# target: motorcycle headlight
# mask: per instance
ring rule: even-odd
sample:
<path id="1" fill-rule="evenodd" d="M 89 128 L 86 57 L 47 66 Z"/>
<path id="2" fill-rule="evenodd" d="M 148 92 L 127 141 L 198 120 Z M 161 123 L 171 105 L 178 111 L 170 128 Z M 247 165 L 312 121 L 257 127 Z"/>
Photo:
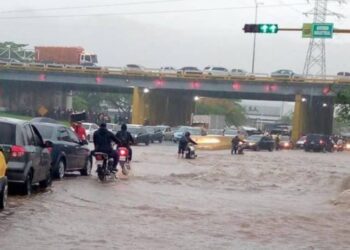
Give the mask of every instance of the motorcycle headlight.
<path id="1" fill-rule="evenodd" d="M 350 143 L 347 143 L 346 145 L 346 149 L 350 149 Z"/>

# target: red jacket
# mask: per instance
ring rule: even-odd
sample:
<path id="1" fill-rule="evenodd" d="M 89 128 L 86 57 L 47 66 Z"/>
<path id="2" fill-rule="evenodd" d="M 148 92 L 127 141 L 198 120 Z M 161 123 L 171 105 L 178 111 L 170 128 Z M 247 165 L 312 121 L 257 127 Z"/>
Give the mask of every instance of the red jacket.
<path id="1" fill-rule="evenodd" d="M 80 140 L 86 140 L 86 131 L 84 127 L 80 125 L 77 125 L 75 128 L 75 132 Z"/>

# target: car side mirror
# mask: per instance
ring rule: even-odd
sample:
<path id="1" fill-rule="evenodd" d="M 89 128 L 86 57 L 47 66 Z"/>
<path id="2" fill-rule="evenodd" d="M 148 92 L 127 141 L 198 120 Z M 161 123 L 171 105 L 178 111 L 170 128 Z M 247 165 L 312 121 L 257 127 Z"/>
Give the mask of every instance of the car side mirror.
<path id="1" fill-rule="evenodd" d="M 53 143 L 50 141 L 46 141 L 44 144 L 45 149 L 46 148 L 49 148 L 53 147 Z"/>

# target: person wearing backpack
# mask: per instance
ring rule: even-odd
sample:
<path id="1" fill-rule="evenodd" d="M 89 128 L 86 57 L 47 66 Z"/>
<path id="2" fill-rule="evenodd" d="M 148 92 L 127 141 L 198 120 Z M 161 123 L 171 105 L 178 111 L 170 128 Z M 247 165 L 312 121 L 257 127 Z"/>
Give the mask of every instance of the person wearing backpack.
<path id="1" fill-rule="evenodd" d="M 132 150 L 130 146 L 130 144 L 134 144 L 134 140 L 130 133 L 130 132 L 127 131 L 127 127 L 126 124 L 122 124 L 121 126 L 121 130 L 117 132 L 116 136 L 120 141 L 121 142 L 117 145 L 120 147 L 125 147 L 128 149 L 129 155 L 129 161 L 133 160 L 132 159 Z"/>

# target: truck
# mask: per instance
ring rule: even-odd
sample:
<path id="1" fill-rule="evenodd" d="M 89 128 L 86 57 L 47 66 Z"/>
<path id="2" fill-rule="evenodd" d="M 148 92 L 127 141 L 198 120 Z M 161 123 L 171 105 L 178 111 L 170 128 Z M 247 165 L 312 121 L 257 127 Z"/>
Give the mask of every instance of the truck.
<path id="1" fill-rule="evenodd" d="M 203 127 L 207 129 L 222 129 L 226 126 L 225 117 L 224 115 L 193 115 L 192 118 L 192 126 L 198 126 Z"/>
<path id="2" fill-rule="evenodd" d="M 35 63 L 54 64 L 80 65 L 85 66 L 95 66 L 97 63 L 97 55 L 93 53 L 89 53 L 85 51 L 83 47 L 64 47 L 42 46 L 35 46 Z"/>

